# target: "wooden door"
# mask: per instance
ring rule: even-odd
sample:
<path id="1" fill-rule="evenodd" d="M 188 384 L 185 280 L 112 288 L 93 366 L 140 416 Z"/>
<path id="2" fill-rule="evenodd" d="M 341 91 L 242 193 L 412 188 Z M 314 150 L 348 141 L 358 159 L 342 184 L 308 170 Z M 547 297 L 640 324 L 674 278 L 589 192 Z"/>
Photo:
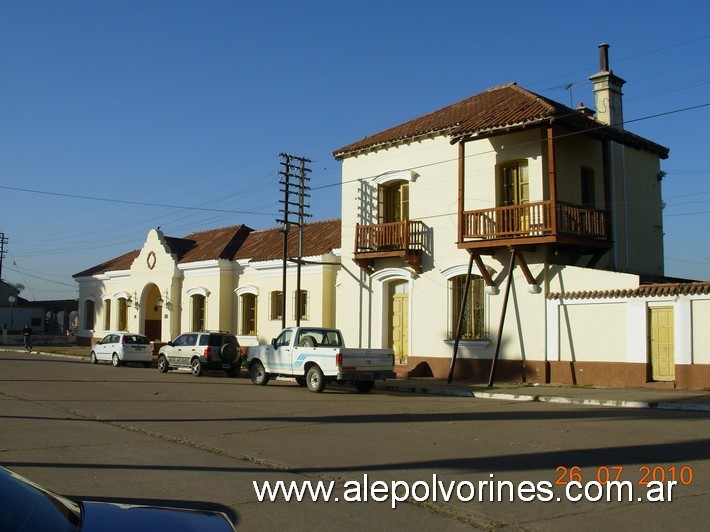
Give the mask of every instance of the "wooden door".
<path id="1" fill-rule="evenodd" d="M 391 347 L 394 351 L 395 357 L 395 364 L 406 364 L 408 353 L 408 333 L 409 323 L 408 310 L 409 306 L 407 289 L 409 285 L 405 282 L 395 284 L 392 288 L 392 294 L 390 308 L 390 326 Z"/>
<path id="2" fill-rule="evenodd" d="M 674 344 L 674 329 L 673 325 L 674 319 L 672 307 L 651 307 L 649 310 L 649 328 L 650 350 L 651 377 L 653 381 L 673 381 L 675 377 Z"/>
<path id="3" fill-rule="evenodd" d="M 502 167 L 501 186 L 501 195 L 500 202 L 502 206 L 517 206 L 512 217 L 506 217 L 508 222 L 504 225 L 511 225 L 511 227 L 505 227 L 505 232 L 518 233 L 523 233 L 529 231 L 530 220 L 529 208 L 525 206 L 529 203 L 529 191 L 530 187 L 529 182 L 527 161 L 517 161 L 509 164 Z"/>

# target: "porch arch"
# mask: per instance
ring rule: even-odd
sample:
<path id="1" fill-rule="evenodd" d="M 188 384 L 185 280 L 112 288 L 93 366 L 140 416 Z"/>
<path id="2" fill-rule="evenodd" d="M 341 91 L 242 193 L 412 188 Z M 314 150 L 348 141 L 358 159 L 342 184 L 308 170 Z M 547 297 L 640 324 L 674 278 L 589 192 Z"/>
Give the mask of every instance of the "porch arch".
<path id="1" fill-rule="evenodd" d="M 161 292 L 158 286 L 154 283 L 147 283 L 143 289 L 140 297 L 139 310 L 142 319 L 139 321 L 142 332 L 152 341 L 161 341 L 162 337 L 162 307 L 158 303 L 161 299 Z"/>

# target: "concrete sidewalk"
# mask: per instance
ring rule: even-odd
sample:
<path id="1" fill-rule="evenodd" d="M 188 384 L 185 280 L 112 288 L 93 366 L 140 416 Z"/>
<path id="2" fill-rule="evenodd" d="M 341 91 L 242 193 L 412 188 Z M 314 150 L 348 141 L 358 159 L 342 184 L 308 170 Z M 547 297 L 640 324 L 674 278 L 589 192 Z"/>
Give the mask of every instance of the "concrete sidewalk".
<path id="1" fill-rule="evenodd" d="M 710 390 L 680 390 L 648 387 L 644 388 L 578 387 L 572 386 L 500 383 L 488 388 L 486 384 L 455 381 L 448 385 L 445 380 L 427 379 L 399 379 L 376 382 L 376 389 L 395 392 L 426 394 L 512 401 L 532 401 L 599 406 L 634 408 L 648 408 L 710 412 Z"/>

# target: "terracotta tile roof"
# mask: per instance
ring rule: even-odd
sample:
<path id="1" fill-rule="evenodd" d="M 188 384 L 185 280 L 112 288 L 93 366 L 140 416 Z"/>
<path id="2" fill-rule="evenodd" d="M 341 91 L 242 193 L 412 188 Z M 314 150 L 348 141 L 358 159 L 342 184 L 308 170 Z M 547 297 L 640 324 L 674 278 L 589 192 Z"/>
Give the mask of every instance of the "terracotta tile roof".
<path id="1" fill-rule="evenodd" d="M 279 259 L 283 257 L 283 234 L 280 227 L 251 232 L 236 254 L 235 259 L 249 259 L 253 261 L 263 261 Z M 341 219 L 329 220 L 304 224 L 304 234 L 303 257 L 322 255 L 341 246 Z M 295 257 L 297 253 L 298 228 L 293 225 L 288 235 L 288 253 L 290 257 Z"/>
<path id="2" fill-rule="evenodd" d="M 73 275 L 74 278 L 79 277 L 90 276 L 111 271 L 129 270 L 132 263 L 138 256 L 141 250 L 134 250 L 132 251 L 120 256 L 109 260 L 83 271 Z"/>
<path id="3" fill-rule="evenodd" d="M 243 225 L 236 225 L 216 229 L 193 233 L 181 238 L 165 237 L 170 249 L 177 257 L 179 263 L 184 263 L 218 259 L 232 260 L 239 247 L 253 229 Z"/>
<path id="4" fill-rule="evenodd" d="M 239 246 L 244 240 L 251 229 L 243 224 L 216 229 L 193 233 L 183 238 L 165 237 L 166 242 L 171 251 L 177 258 L 179 263 L 193 262 L 217 259 L 233 259 L 235 253 Z M 76 274 L 72 277 L 79 277 L 95 275 L 111 271 L 124 270 L 129 270 L 133 262 L 138 256 L 141 250 L 133 250 L 133 251 L 112 259 Z"/>
<path id="5" fill-rule="evenodd" d="M 710 282 L 694 282 L 690 283 L 664 283 L 644 285 L 637 288 L 631 289 L 600 290 L 590 291 L 560 292 L 547 294 L 547 299 L 590 299 L 623 298 L 641 297 L 691 295 L 710 294 Z"/>
<path id="6" fill-rule="evenodd" d="M 481 137 L 503 134 L 520 129 L 544 125 L 552 122 L 564 124 L 576 131 L 584 131 L 601 138 L 607 138 L 636 148 L 650 150 L 665 159 L 668 155 L 668 149 L 631 133 L 610 127 L 578 111 L 510 83 L 489 89 L 473 96 L 438 110 L 363 139 L 334 151 L 333 155 L 339 159 L 359 150 L 374 148 L 432 134 L 449 135 L 453 142 L 473 135 Z"/>
<path id="7" fill-rule="evenodd" d="M 182 238 L 164 237 L 171 252 L 177 257 L 178 263 L 186 263 L 220 259 L 233 260 L 237 258 L 247 258 L 260 261 L 281 258 L 283 246 L 281 228 L 275 228 L 259 231 L 255 231 L 243 224 L 192 233 Z M 320 255 L 340 246 L 340 219 L 310 223 L 304 226 L 304 256 Z M 76 274 L 72 277 L 84 277 L 119 270 L 128 270 L 141 251 L 134 250 Z M 289 253 L 294 257 L 297 253 L 297 230 L 295 226 L 289 233 Z"/>

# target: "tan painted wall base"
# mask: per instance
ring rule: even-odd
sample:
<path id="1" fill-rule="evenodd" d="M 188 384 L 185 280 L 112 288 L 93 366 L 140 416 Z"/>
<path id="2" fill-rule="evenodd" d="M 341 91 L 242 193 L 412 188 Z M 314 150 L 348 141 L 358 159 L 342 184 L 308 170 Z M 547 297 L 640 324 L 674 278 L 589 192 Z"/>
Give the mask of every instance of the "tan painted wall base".
<path id="1" fill-rule="evenodd" d="M 533 383 L 590 386 L 588 385 L 625 387 L 645 386 L 649 381 L 647 364 L 603 362 L 560 362 L 499 360 L 496 370 L 495 383 Z M 450 359 L 409 356 L 407 367 L 398 367 L 398 375 L 404 377 L 431 377 L 442 379 L 448 378 Z M 683 389 L 702 389 L 710 387 L 710 365 L 675 365 L 676 382 L 672 386 Z M 487 383 L 490 375 L 491 360 L 475 359 L 457 359 L 453 379 Z"/>
<path id="2" fill-rule="evenodd" d="M 676 365 L 675 369 L 676 387 L 683 389 L 710 389 L 710 364 L 696 364 L 694 365 Z"/>

